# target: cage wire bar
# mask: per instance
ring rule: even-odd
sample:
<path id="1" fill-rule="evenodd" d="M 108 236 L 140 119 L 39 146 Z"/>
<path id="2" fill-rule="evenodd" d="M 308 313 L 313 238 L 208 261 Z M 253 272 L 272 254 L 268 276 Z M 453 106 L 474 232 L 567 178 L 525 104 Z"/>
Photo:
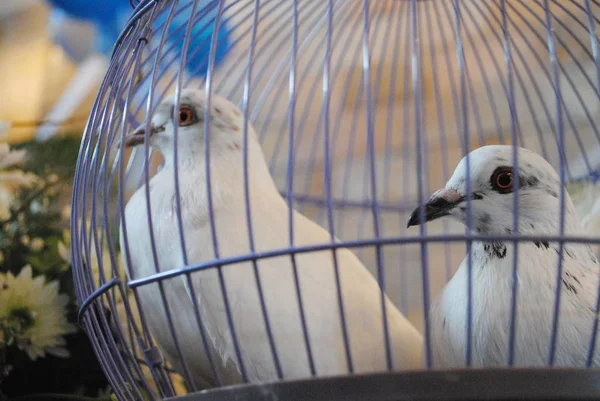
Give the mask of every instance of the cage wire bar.
<path id="1" fill-rule="evenodd" d="M 131 1 L 132 14 L 114 47 L 111 64 L 94 103 L 83 138 L 74 181 L 71 227 L 71 248 L 80 320 L 119 400 L 313 399 L 600 399 L 600 376 L 592 362 L 595 354 L 600 296 L 595 303 L 595 316 L 585 364 L 574 369 L 522 369 L 516 360 L 519 264 L 516 250 L 531 241 L 558 243 L 558 262 L 547 366 L 553 368 L 558 337 L 563 257 L 569 244 L 590 244 L 598 255 L 600 236 L 566 234 L 565 207 L 568 195 L 564 185 L 579 182 L 595 185 L 600 167 L 600 2 L 596 0 L 149 0 Z M 561 180 L 559 230 L 553 235 L 519 235 L 519 173 L 516 177 L 511 234 L 489 235 L 473 232 L 472 199 L 466 198 L 466 227 L 448 219 L 409 231 L 405 227 L 410 212 L 446 183 L 459 160 L 466 155 L 466 191 L 471 194 L 470 150 L 489 144 L 510 144 L 525 147 L 543 156 L 557 171 Z M 197 162 L 207 171 L 208 241 L 215 258 L 201 261 L 190 258 L 190 249 L 198 245 L 185 231 L 178 143 L 182 134 L 174 123 L 173 213 L 182 263 L 174 269 L 161 267 L 157 250 L 149 183 L 167 160 L 146 143 L 132 150 L 125 147 L 125 136 L 139 125 L 148 134 L 161 103 L 175 94 L 174 110 L 179 110 L 181 93 L 187 87 L 205 90 L 204 153 Z M 467 287 L 464 369 L 473 366 L 474 303 L 472 245 L 476 240 L 514 244 L 506 365 L 515 369 L 434 370 L 429 306 L 466 256 Z M 244 123 L 241 129 L 244 201 L 238 236 L 248 239 L 248 252 L 233 255 L 224 250 L 215 217 L 211 174 L 210 134 L 215 130 L 209 114 L 217 93 L 239 106 Z M 330 251 L 341 330 L 340 341 L 347 364 L 347 376 L 321 377 L 312 347 L 300 277 L 305 254 Z M 344 268 L 338 255 L 344 247 L 354 252 L 378 282 L 385 370 L 356 375 L 340 274 Z M 293 269 L 294 289 L 309 374 L 299 381 L 286 377 L 275 337 L 276 323 L 269 315 L 268 290 L 259 271 L 262 262 L 286 257 Z M 249 286 L 255 286 L 274 374 L 269 384 L 252 383 L 238 334 L 239 324 L 230 311 L 238 296 L 227 291 L 226 267 L 252 270 Z M 266 250 L 255 237 L 262 222 L 252 212 L 249 145 L 250 124 L 254 127 L 274 181 L 288 206 L 286 246 Z M 215 296 L 221 296 L 233 353 L 244 386 L 230 386 L 210 348 L 212 339 L 193 277 L 215 272 Z M 393 365 L 386 295 L 423 336 L 423 372 L 398 371 Z M 213 383 L 198 383 L 184 355 L 189 352 L 174 326 L 183 312 L 170 307 L 176 278 L 190 296 L 197 349 L 203 350 Z M 147 239 L 128 238 L 124 207 L 138 189 L 146 200 L 144 218 L 151 246 L 152 273 L 141 277 L 133 273 L 130 244 Z M 140 295 L 145 288 L 159 288 L 156 299 L 166 311 L 165 326 L 172 338 L 176 354 L 167 356 L 150 328 L 154 313 Z M 298 242 L 292 207 L 328 230 L 328 241 L 306 245 Z M 512 166 L 520 166 L 517 148 L 513 147 Z M 199 55 L 198 43 L 211 45 L 208 53 Z"/>

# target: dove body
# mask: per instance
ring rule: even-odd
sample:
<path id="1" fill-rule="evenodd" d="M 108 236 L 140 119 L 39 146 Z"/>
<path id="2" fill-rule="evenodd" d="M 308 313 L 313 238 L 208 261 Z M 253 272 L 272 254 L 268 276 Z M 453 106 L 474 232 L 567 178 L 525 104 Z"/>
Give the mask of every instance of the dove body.
<path id="1" fill-rule="evenodd" d="M 342 328 L 332 251 L 319 251 L 256 260 L 256 274 L 251 260 L 199 271 L 191 274 L 191 288 L 185 275 L 166 280 L 163 285 L 176 336 L 172 336 L 157 283 L 139 288 L 141 304 L 153 335 L 168 358 L 180 373 L 188 372 L 198 387 L 240 383 L 245 375 L 250 382 L 276 380 L 279 376 L 259 296 L 257 276 L 260 280 L 268 320 L 282 376 L 286 379 L 310 377 L 313 369 L 318 376 L 348 373 L 349 368 Z M 203 92 L 185 89 L 180 97 L 184 113 L 179 112 L 178 145 L 179 207 L 175 193 L 175 180 L 171 113 L 173 102 L 158 110 L 152 122 L 151 144 L 161 150 L 165 160 L 164 168 L 149 182 L 150 206 L 148 210 L 145 186 L 141 187 L 128 202 L 125 213 L 127 237 L 133 275 L 137 278 L 185 266 L 177 220 L 178 206 L 183 218 L 183 231 L 189 265 L 211 262 L 218 258 L 242 256 L 255 252 L 283 249 L 290 247 L 289 208 L 277 191 L 252 127 L 248 124 L 248 195 L 250 210 L 246 210 L 245 177 L 243 159 L 243 117 L 235 106 L 219 96 L 212 97 L 209 145 L 211 190 L 215 231 L 218 241 L 218 255 L 214 247 L 208 198 L 203 123 L 205 105 Z M 340 249 L 336 252 L 353 372 L 383 371 L 387 370 L 380 289 L 375 279 L 350 250 Z M 421 336 L 385 296 L 385 301 L 393 369 L 421 367 Z M 295 247 L 331 242 L 329 232 L 293 210 L 293 239 Z M 294 266 L 297 274 L 313 365 L 309 360 L 294 277 Z M 209 348 L 204 348 L 193 302 L 197 304 Z M 141 144 L 140 132 L 135 132 L 126 139 L 130 145 Z M 227 308 L 221 284 L 225 287 L 234 330 L 227 319 Z M 247 212 L 252 222 L 252 247 L 249 238 Z M 154 234 L 155 258 L 149 231 Z M 214 374 L 208 357 L 214 362 Z M 177 353 L 176 339 L 182 354 Z M 153 225 L 148 221 L 149 209 Z"/>
<path id="2" fill-rule="evenodd" d="M 507 366 L 509 361 L 514 252 L 518 252 L 517 259 L 517 296 L 513 364 L 517 366 L 542 367 L 549 364 L 560 250 L 558 242 L 538 241 L 522 241 L 515 247 L 513 242 L 473 241 L 471 249 L 472 304 L 471 323 L 471 365 L 480 367 Z M 541 156 L 522 148 L 518 149 L 518 171 L 513 167 L 512 146 L 485 146 L 470 153 L 471 194 L 466 193 L 466 159 L 462 160 L 445 187 L 434 194 L 424 207 L 427 222 L 443 216 L 452 216 L 462 222 L 466 221 L 467 198 L 471 198 L 472 232 L 482 235 L 509 235 L 513 233 L 513 199 L 516 183 L 515 174 L 519 177 L 518 235 L 558 236 L 560 224 L 560 179 L 554 170 Z M 562 254 L 562 275 L 560 281 L 560 302 L 555 350 L 553 366 L 572 367 L 585 367 L 596 319 L 599 264 L 589 245 L 565 242 Z M 450 368 L 466 366 L 467 345 L 468 261 L 466 257 L 453 277 L 433 302 L 430 315 L 431 325 L 432 362 L 435 367 Z M 564 235 L 581 235 L 583 231 L 571 200 L 565 190 Z M 411 217 L 409 225 L 421 223 L 418 208 Z M 600 367 L 600 356 L 592 356 L 591 366 Z"/>

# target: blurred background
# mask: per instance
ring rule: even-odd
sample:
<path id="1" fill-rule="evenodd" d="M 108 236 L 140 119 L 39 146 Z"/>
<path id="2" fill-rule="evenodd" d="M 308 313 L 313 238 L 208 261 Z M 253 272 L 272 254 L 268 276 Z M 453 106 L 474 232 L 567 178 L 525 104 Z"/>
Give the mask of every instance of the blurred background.
<path id="1" fill-rule="evenodd" d="M 100 83 L 108 63 L 96 41 L 97 29 L 93 22 L 70 17 L 62 10 L 43 0 L 0 0 L 0 228 L 0 364 L 0 401 L 31 394 L 68 394 L 76 399 L 85 396 L 111 399 L 108 384 L 87 336 L 77 325 L 77 309 L 68 249 L 68 232 L 72 179 L 81 136 Z M 93 5 L 101 8 L 104 1 Z M 130 9 L 129 2 L 123 4 Z"/>
<path id="2" fill-rule="evenodd" d="M 49 3 L 39 0 L 10 0 L 0 2 L 0 121 L 12 123 L 13 127 L 3 133 L 3 139 L 12 144 L 32 139 L 42 128 L 37 124 L 48 118 L 53 108 L 76 78 L 80 60 L 74 59 L 57 43 L 58 31 L 51 26 L 52 10 Z M 89 90 L 79 98 L 74 108 L 69 108 L 67 117 L 58 119 L 63 125 L 52 127 L 52 131 L 63 133 L 82 132 L 100 81 L 101 76 L 89 84 Z M 94 33 L 93 25 L 82 22 L 77 38 L 82 44 L 91 43 Z"/>

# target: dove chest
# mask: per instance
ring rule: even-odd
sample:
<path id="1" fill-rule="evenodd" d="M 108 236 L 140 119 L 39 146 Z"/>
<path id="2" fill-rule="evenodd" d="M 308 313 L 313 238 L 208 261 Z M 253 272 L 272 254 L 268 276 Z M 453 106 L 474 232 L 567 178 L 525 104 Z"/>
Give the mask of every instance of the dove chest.
<path id="1" fill-rule="evenodd" d="M 178 207 L 175 195 L 175 186 L 172 178 L 162 172 L 153 178 L 150 184 L 148 197 L 145 187 L 138 189 L 127 204 L 125 211 L 127 238 L 131 260 L 135 269 L 136 276 L 145 276 L 155 273 L 157 269 L 163 271 L 178 268 L 184 265 L 182 242 L 182 233 L 187 250 L 194 241 L 190 234 L 208 221 L 207 214 L 206 202 L 202 200 L 202 190 L 188 181 L 180 179 L 180 201 Z M 181 215 L 181 231 L 177 215 L 179 208 Z"/>
<path id="2" fill-rule="evenodd" d="M 554 244 L 524 244 L 519 245 L 514 346 L 515 365 L 527 364 L 543 366 L 547 363 L 547 355 L 552 328 L 558 259 Z M 471 269 L 472 291 L 471 297 L 472 361 L 475 366 L 505 365 L 508 361 L 513 287 L 513 248 L 508 244 L 505 258 L 489 258 L 476 250 L 479 244 L 475 244 L 473 262 Z M 566 363 L 574 357 L 581 364 L 591 331 L 591 310 L 593 306 L 589 295 L 596 293 L 597 275 L 588 274 L 579 262 L 587 252 L 571 245 L 565 248 L 561 289 L 559 340 L 557 346 L 557 362 Z M 466 340 L 468 289 L 468 268 L 466 260 L 433 304 L 432 313 L 433 324 L 432 329 L 434 353 L 443 366 L 464 366 L 466 351 Z"/>

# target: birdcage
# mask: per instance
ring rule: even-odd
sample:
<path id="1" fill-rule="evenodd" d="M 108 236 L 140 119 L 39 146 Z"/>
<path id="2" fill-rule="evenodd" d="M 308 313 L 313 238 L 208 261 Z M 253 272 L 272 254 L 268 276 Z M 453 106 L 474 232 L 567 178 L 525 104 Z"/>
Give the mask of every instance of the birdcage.
<path id="1" fill-rule="evenodd" d="M 80 320 L 119 399 L 600 399 L 594 360 L 598 297 L 586 306 L 585 347 L 576 359 L 558 353 L 561 296 L 564 305 L 582 288 L 598 288 L 595 253 L 589 253 L 587 279 L 562 275 L 569 272 L 570 243 L 591 251 L 600 242 L 594 232 L 595 172 L 600 167 L 600 3 L 595 0 L 142 0 L 133 4 L 132 14 L 113 50 L 111 64 L 99 92 L 83 137 L 74 185 L 71 244 Z M 411 221 L 428 217 L 424 204 L 434 190 L 445 187 L 458 161 L 482 145 L 519 145 L 544 157 L 557 172 L 557 209 L 521 211 L 519 193 L 544 182 L 545 176 L 514 176 L 514 207 L 508 216 L 476 215 L 474 195 L 465 200 L 465 222 L 448 218 L 406 229 L 412 211 Z M 549 286 L 545 310 L 554 311 L 552 317 L 540 322 L 516 319 L 528 275 L 518 272 L 525 263 L 516 249 L 550 250 L 559 263 L 540 286 Z M 465 259 L 465 289 L 452 308 L 463 315 L 453 339 L 436 337 L 431 306 Z M 488 282 L 482 291 L 477 277 L 484 267 L 473 252 L 478 243 L 507 256 L 504 279 Z M 562 222 L 555 233 L 520 233 L 527 211 L 535 211 L 539 219 L 558 218 Z M 396 363 L 412 346 L 397 347 L 398 333 L 418 333 L 412 353 L 423 354 L 418 363 Z M 496 323 L 482 327 L 479 304 L 508 306 Z M 453 364 L 440 365 L 433 350 L 462 344 Z M 172 151 L 160 151 L 150 137 L 172 126 Z M 570 195 L 583 221 L 577 230 L 565 222 Z M 514 169 L 529 167 L 515 146 L 506 161 Z M 504 222 L 507 228 L 499 235 L 472 228 Z M 199 113 L 189 105 L 188 87 L 198 90 Z M 276 189 L 264 202 L 274 207 L 250 205 L 270 191 L 269 174 Z M 357 275 L 354 283 L 344 275 L 363 264 L 369 277 Z M 529 366 L 524 354 L 536 348 L 542 361 Z M 294 209 L 322 227 L 327 236 L 290 211 Z M 506 333 L 502 342 L 488 341 L 492 329 Z M 463 185 L 480 185 L 470 178 L 469 156 Z M 539 343 L 520 343 L 530 333 L 539 333 Z M 136 129 L 138 146 L 128 147 L 128 134 Z M 377 310 L 361 311 L 352 295 Z M 353 354 L 359 343 L 380 344 Z M 495 298 L 495 286 L 503 287 L 507 299 Z M 226 203 L 230 193 L 241 194 L 237 202 Z M 398 321 L 410 329 L 394 331 Z M 202 132 L 195 142 L 185 136 Z M 219 154 L 226 147 L 237 156 Z"/>

